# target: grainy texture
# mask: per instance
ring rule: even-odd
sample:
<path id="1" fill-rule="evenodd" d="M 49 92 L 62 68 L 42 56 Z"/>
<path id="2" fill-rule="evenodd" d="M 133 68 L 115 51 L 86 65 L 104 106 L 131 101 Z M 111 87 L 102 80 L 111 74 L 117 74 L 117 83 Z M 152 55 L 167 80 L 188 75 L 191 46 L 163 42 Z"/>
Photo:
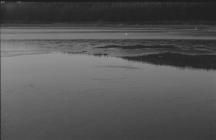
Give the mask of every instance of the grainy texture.
<path id="1" fill-rule="evenodd" d="M 211 13 L 216 13 L 216 3 L 186 3 L 182 2 L 180 3 L 166 2 L 162 3 L 158 2 L 136 2 L 132 3 L 128 2 L 93 2 L 83 3 L 79 2 L 71 3 L 63 2 L 65 3 L 49 3 L 39 2 L 41 3 L 27 2 L 18 3 L 12 2 L 8 2 L 1 5 L 2 22 L 5 23 L 63 23 L 86 22 L 92 23 L 92 22 L 100 24 L 106 22 L 114 22 L 127 24 L 128 23 L 167 23 L 215 23 L 216 19 L 216 16 Z"/>

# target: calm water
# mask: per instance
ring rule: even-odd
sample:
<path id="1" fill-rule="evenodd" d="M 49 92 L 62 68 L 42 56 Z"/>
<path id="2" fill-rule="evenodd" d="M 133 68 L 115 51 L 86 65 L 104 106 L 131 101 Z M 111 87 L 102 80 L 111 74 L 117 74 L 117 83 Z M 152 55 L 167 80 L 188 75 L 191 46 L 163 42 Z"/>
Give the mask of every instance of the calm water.
<path id="1" fill-rule="evenodd" d="M 35 53 L 35 49 L 28 49 L 34 46 L 28 45 L 18 48 L 18 54 L 13 55 L 16 44 L 12 47 L 7 44 L 2 43 L 4 53 L 12 54 L 1 57 L 1 63 L 2 67 L 1 71 L 2 101 L 2 136 L 3 140 L 55 140 L 63 139 L 68 140 L 142 140 L 212 140 L 216 139 L 216 70 L 182 68 L 129 61 L 120 58 L 107 56 L 97 56 L 81 53 L 73 53 L 47 49 L 43 50 L 39 42 Z"/>
<path id="2" fill-rule="evenodd" d="M 150 26 L 137 28 L 131 27 L 114 27 L 116 28 L 108 27 L 54 27 L 50 26 L 46 27 L 5 27 L 1 29 L 2 34 L 1 35 L 1 39 L 17 39 L 21 40 L 26 39 L 53 39 L 61 40 L 62 39 L 66 40 L 71 39 L 199 39 L 204 40 L 202 39 L 207 39 L 216 40 L 216 30 L 215 26 L 203 26 L 205 27 L 193 26 L 186 27 L 178 26 L 172 26 L 168 27 L 159 25 L 158 27 Z"/>

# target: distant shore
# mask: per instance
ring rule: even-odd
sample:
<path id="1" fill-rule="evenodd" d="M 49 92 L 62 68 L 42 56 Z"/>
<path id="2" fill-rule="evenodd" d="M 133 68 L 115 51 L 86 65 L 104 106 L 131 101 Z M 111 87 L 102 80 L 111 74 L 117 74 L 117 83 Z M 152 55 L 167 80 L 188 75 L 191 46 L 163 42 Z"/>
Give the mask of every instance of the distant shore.
<path id="1" fill-rule="evenodd" d="M 28 25 L 24 24 L 19 26 L 14 25 L 12 26 L 1 26 L 1 39 L 4 40 L 18 39 L 19 40 L 26 39 L 30 40 L 47 39 L 53 39 L 51 40 L 60 39 L 66 40 L 89 39 L 113 39 L 118 40 L 125 39 L 123 40 L 132 39 L 158 39 L 156 40 L 164 39 L 193 40 L 216 40 L 216 26 L 212 25 L 138 25 L 111 25 L 106 25 L 101 26 L 91 25 L 71 25 L 73 24 L 67 25 L 49 25 L 45 24 L 35 25 L 32 24 Z"/>
<path id="2" fill-rule="evenodd" d="M 216 30 L 216 24 L 212 23 L 170 23 L 150 24 L 152 23 L 146 24 L 148 23 L 144 24 L 132 24 L 112 23 L 106 22 L 108 23 L 48 23 L 50 24 L 38 23 L 25 24 L 21 23 L 2 23 L 1 26 L 3 28 L 76 28 L 91 29 L 95 28 L 100 29 L 104 28 L 111 29 L 130 29 L 128 28 L 137 29 L 179 29 L 193 29 L 200 30 L 198 29 L 206 30 L 204 29 L 213 30 L 211 31 Z"/>

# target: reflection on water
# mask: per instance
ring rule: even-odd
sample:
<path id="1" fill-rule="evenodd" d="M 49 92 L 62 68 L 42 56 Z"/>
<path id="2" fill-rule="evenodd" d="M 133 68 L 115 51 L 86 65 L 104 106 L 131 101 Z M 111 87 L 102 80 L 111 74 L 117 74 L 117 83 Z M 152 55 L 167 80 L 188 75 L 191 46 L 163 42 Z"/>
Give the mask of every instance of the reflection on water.
<path id="1" fill-rule="evenodd" d="M 87 55 L 55 53 L 50 54 L 24 55 L 13 57 L 2 57 L 2 123 L 3 140 L 31 139 L 50 140 L 68 139 L 90 140 L 88 139 L 103 140 L 108 140 L 131 139 L 139 140 L 143 139 L 154 140 L 168 139 L 166 140 L 204 140 L 202 139 L 210 140 L 216 138 L 216 72 L 185 69 L 178 69 L 170 67 L 139 63 L 130 62 L 119 58 L 109 57 L 98 57 Z"/>

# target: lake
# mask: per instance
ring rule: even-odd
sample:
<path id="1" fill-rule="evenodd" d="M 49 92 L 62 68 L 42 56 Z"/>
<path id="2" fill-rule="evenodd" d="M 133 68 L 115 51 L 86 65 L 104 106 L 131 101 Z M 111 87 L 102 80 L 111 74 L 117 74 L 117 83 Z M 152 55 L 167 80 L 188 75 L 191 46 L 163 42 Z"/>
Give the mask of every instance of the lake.
<path id="1" fill-rule="evenodd" d="M 29 28 L 2 28 L 1 57 L 1 75 L 2 139 L 7 140 L 30 140 L 34 139 L 47 140 L 71 139 L 82 140 L 118 140 L 122 139 L 127 140 L 159 140 L 163 139 L 170 140 L 211 140 L 216 139 L 216 39 L 214 31 L 187 29 L 143 29 L 138 31 L 134 29 L 117 29 L 103 28 L 95 29 L 52 28 L 46 29 L 27 27 Z"/>

